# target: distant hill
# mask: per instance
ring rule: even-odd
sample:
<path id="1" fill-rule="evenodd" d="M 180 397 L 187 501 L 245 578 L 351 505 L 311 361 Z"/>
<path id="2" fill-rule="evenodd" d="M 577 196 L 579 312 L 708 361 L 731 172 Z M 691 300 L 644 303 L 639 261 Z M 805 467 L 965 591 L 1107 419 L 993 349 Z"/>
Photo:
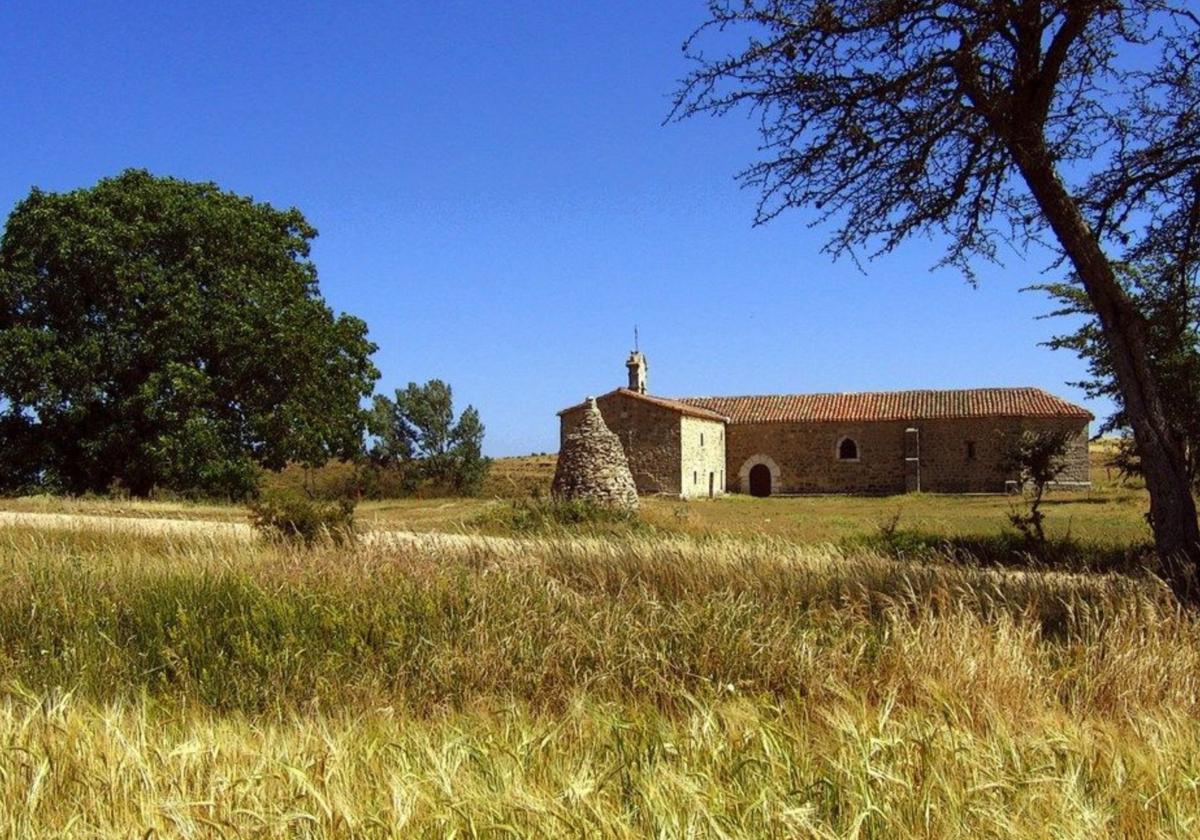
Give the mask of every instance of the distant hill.
<path id="1" fill-rule="evenodd" d="M 549 493 L 557 461 L 557 453 L 544 453 L 534 455 L 500 458 L 495 459 L 483 487 L 482 495 L 486 497 L 507 498 L 525 498 L 539 494 L 546 497 Z"/>
<path id="2" fill-rule="evenodd" d="M 548 495 L 558 457 L 553 452 L 523 456 L 495 458 L 480 495 L 486 498 L 526 498 L 537 494 Z M 294 464 L 278 473 L 264 472 L 262 486 L 267 492 L 285 490 L 306 491 L 324 497 L 339 495 L 353 481 L 354 465 L 336 460 L 320 468 L 308 469 Z M 383 473 L 380 488 L 383 498 L 402 496 L 397 478 Z"/>

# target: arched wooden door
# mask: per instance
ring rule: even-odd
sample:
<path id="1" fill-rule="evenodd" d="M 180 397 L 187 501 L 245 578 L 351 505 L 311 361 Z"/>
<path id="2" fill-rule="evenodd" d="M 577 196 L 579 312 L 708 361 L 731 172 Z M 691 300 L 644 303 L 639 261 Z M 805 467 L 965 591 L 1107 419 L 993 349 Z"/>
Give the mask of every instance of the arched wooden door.
<path id="1" fill-rule="evenodd" d="M 771 495 L 771 473 L 769 468 L 764 464 L 756 464 L 751 469 L 749 473 L 749 491 L 752 496 L 761 497 L 766 497 Z"/>

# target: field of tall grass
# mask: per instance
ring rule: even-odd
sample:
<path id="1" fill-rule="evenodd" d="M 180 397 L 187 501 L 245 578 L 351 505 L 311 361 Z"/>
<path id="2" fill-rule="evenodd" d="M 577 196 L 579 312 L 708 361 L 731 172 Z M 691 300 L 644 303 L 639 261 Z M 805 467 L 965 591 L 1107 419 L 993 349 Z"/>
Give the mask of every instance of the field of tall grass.
<path id="1" fill-rule="evenodd" d="M 537 836 L 1188 837 L 1200 830 L 1200 620 L 1179 610 L 1152 576 L 1008 570 L 939 562 L 907 563 L 869 553 L 764 540 L 682 539 L 448 541 L 435 547 L 327 546 L 307 551 L 197 536 L 8 529 L 0 530 L 0 832 L 8 836 Z"/>

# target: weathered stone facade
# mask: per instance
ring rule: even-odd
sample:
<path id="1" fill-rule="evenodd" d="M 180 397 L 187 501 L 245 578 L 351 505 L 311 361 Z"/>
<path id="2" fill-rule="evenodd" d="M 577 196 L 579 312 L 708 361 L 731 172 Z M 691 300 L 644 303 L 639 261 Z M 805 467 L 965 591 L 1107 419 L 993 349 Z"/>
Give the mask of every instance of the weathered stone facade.
<path id="1" fill-rule="evenodd" d="M 685 498 L 710 496 L 710 477 L 713 497 L 725 493 L 724 473 L 726 466 L 724 421 L 708 412 L 688 414 L 664 401 L 644 396 L 629 389 L 619 389 L 595 399 L 604 421 L 621 442 L 638 492 L 642 494 L 663 494 Z M 587 406 L 578 405 L 561 411 L 560 440 L 563 444 L 582 420 Z"/>
<path id="2" fill-rule="evenodd" d="M 685 498 L 698 497 L 713 497 L 723 494 L 726 488 L 725 473 L 727 456 L 725 446 L 725 424 L 721 421 L 681 415 L 680 420 L 681 454 L 681 496 Z"/>
<path id="3" fill-rule="evenodd" d="M 552 487 L 552 495 L 556 498 L 572 501 L 581 500 L 609 507 L 631 510 L 638 509 L 638 494 L 621 444 L 616 435 L 607 428 L 594 399 L 589 399 L 580 411 L 571 431 L 563 437 Z"/>
<path id="4" fill-rule="evenodd" d="M 622 445 L 638 492 L 690 498 L 722 495 L 726 490 L 759 495 L 814 493 L 1003 492 L 1012 484 L 1002 465 L 1008 443 L 1023 430 L 1066 430 L 1073 435 L 1067 467 L 1056 482 L 1059 487 L 1089 487 L 1088 427 L 1091 416 L 1086 410 L 1034 388 L 1022 388 L 667 399 L 645 394 L 647 365 L 644 355 L 634 352 L 627 363 L 630 388 L 620 388 L 597 399 L 597 408 Z M 560 411 L 563 445 L 585 413 L 585 404 Z"/>
<path id="5" fill-rule="evenodd" d="M 772 472 L 771 494 L 822 493 L 890 494 L 916 490 L 927 492 L 1004 492 L 1009 477 L 1001 468 L 1006 442 L 1023 429 L 1064 429 L 1075 433 L 1066 471 L 1057 479 L 1060 486 L 1085 486 L 1088 482 L 1087 421 L 1040 418 L 984 418 L 916 421 L 732 424 L 728 427 L 727 456 L 730 492 L 749 492 L 748 474 L 755 464 L 765 463 Z M 908 463 L 904 439 L 909 428 L 918 430 L 918 486 L 906 484 Z M 838 444 L 847 439 L 856 442 L 858 458 L 850 461 L 839 457 Z"/>

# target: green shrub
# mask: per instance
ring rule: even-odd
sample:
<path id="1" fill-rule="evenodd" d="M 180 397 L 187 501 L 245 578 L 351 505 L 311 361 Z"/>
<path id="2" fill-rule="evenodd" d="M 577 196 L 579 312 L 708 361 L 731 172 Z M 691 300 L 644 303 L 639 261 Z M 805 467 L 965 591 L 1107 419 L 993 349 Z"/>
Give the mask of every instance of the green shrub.
<path id="1" fill-rule="evenodd" d="M 273 494 L 249 503 L 252 526 L 270 540 L 311 545 L 319 541 L 330 541 L 340 544 L 352 540 L 354 535 L 354 515 L 355 503 L 352 499 L 344 498 L 334 501 L 315 500 L 292 494 Z"/>
<path id="2" fill-rule="evenodd" d="M 1151 547 L 1144 544 L 1105 543 L 1080 540 L 1070 536 L 1048 537 L 1041 544 L 1031 543 L 1024 535 L 1011 531 L 1002 531 L 989 535 L 944 535 L 913 527 L 880 527 L 877 532 L 851 536 L 839 541 L 844 551 L 854 553 L 866 550 L 901 560 L 955 562 L 972 565 L 1049 569 L 1074 572 L 1119 573 L 1139 576 L 1157 570 Z"/>
<path id="3" fill-rule="evenodd" d="M 475 519 L 474 524 L 522 534 L 543 533 L 560 529 L 606 531 L 646 527 L 638 517 L 637 512 L 604 506 L 582 500 L 565 501 L 552 499 L 531 498 L 512 501 L 506 505 L 490 508 Z"/>

